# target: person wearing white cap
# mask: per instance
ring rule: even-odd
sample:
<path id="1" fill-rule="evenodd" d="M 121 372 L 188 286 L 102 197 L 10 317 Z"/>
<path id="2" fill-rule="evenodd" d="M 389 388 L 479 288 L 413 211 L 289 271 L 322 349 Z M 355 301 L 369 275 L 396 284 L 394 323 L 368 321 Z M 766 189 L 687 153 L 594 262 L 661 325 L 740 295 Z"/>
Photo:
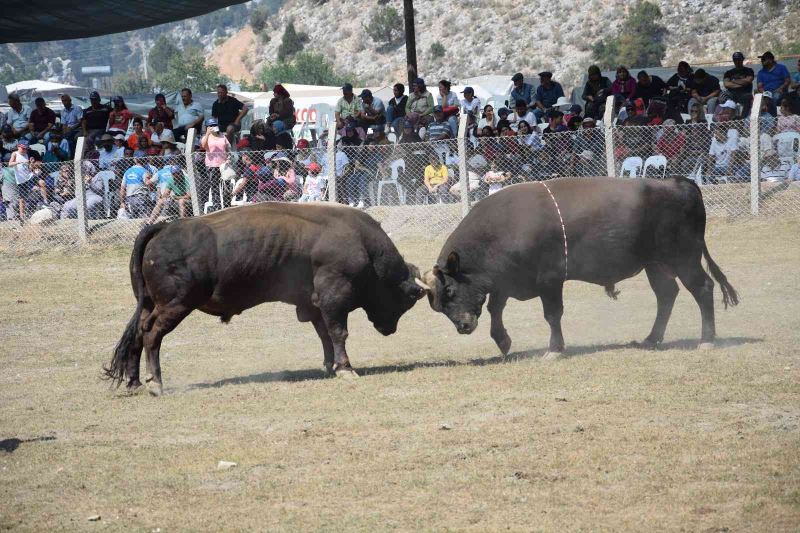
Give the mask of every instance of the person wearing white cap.
<path id="1" fill-rule="evenodd" d="M 732 100 L 728 100 L 718 106 L 717 107 L 717 112 L 714 117 L 714 122 L 725 122 L 736 119 L 736 114 L 737 108 L 736 103 Z"/>

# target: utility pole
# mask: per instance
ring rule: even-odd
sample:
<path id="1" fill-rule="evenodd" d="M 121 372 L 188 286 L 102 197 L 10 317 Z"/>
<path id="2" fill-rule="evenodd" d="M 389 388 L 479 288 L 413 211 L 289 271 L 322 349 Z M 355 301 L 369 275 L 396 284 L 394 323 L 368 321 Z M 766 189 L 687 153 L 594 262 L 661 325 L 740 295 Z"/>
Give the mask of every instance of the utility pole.
<path id="1" fill-rule="evenodd" d="M 414 80 L 418 77 L 415 36 L 414 17 L 413 0 L 404 0 L 403 4 L 404 10 L 404 19 L 408 78 L 408 90 L 411 91 Z"/>
<path id="2" fill-rule="evenodd" d="M 148 52 L 147 43 L 143 41 L 142 42 L 142 51 L 144 67 L 144 77 L 145 81 L 148 81 Z"/>

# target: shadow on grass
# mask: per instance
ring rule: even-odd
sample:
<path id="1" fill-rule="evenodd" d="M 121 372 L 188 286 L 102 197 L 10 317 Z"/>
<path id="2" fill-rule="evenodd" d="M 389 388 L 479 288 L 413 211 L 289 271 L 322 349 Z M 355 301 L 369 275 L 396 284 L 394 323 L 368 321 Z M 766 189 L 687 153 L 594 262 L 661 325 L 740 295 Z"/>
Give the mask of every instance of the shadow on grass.
<path id="1" fill-rule="evenodd" d="M 474 366 L 484 366 L 531 359 L 542 357 L 546 350 L 539 349 L 514 352 L 508 355 L 464 360 L 441 359 L 403 364 L 356 368 L 361 377 L 399 372 L 407 372 L 419 369 L 445 367 Z M 289 382 L 326 379 L 330 377 L 321 369 L 304 369 L 261 373 L 223 379 L 208 383 L 198 383 L 187 386 L 187 390 L 217 388 L 229 385 L 276 382 Z M 590 355 L 606 351 L 636 348 L 632 343 L 612 343 L 604 344 L 567 347 L 566 358 Z M 731 337 L 723 339 L 718 338 L 715 343 L 716 349 L 763 342 L 764 338 L 742 337 Z M 699 342 L 695 339 L 680 339 L 662 343 L 656 350 L 692 350 L 697 348 Z M 642 351 L 652 351 L 642 347 Z"/>
<path id="2" fill-rule="evenodd" d="M 8 453 L 12 453 L 23 443 L 28 443 L 48 441 L 56 440 L 56 436 L 41 436 L 28 439 L 11 438 L 0 440 L 0 449 L 1 449 Z"/>

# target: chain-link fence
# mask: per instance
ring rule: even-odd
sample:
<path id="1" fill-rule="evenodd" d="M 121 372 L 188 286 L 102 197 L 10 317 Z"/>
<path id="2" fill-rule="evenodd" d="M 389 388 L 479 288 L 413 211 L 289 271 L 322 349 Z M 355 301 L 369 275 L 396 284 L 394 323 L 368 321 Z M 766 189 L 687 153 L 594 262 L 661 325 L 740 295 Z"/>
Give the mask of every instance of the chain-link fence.
<path id="1" fill-rule="evenodd" d="M 60 248 L 130 246 L 143 225 L 159 219 L 201 215 L 220 209 L 267 201 L 312 202 L 337 202 L 366 210 L 394 239 L 444 239 L 456 226 L 470 205 L 511 184 L 573 176 L 616 176 L 622 179 L 661 179 L 673 176 L 689 177 L 701 185 L 709 216 L 736 217 L 754 214 L 783 215 L 800 213 L 800 184 L 789 180 L 797 173 L 800 133 L 779 131 L 775 122 L 765 117 L 752 127 L 749 120 L 675 125 L 669 122 L 655 126 L 599 125 L 588 124 L 574 131 L 540 125 L 532 130 L 514 125 L 490 137 L 488 129 L 464 128 L 462 138 L 422 142 L 412 134 L 365 143 L 357 136 L 343 136 L 331 147 L 323 140 L 309 149 L 277 149 L 266 151 L 230 148 L 219 152 L 188 151 L 149 157 L 118 158 L 91 152 L 80 162 L 47 163 L 31 160 L 23 168 L 3 166 L 3 198 L 0 228 L 0 252 L 27 253 Z"/>

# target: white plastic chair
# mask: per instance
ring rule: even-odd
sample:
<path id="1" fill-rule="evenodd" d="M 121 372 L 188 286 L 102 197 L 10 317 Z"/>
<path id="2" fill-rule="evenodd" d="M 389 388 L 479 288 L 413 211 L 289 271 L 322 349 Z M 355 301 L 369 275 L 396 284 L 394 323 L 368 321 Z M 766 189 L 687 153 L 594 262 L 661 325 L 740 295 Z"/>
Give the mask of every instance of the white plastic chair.
<path id="1" fill-rule="evenodd" d="M 391 174 L 390 179 L 379 181 L 377 192 L 377 205 L 381 205 L 382 191 L 383 185 L 391 185 L 395 187 L 401 204 L 406 204 L 406 197 L 404 188 L 400 185 L 398 180 L 399 176 L 399 169 L 405 170 L 405 161 L 402 159 L 398 159 L 390 162 Z"/>
<path id="2" fill-rule="evenodd" d="M 115 172 L 108 170 L 98 172 L 97 176 L 101 178 L 103 182 L 103 204 L 106 215 L 106 217 L 110 217 L 111 213 L 110 189 L 109 182 L 115 178 Z"/>
<path id="3" fill-rule="evenodd" d="M 390 143 L 395 144 L 397 143 L 397 135 L 393 132 L 389 132 L 387 135 L 387 139 Z"/>
<path id="4" fill-rule="evenodd" d="M 772 140 L 775 144 L 776 151 L 781 162 L 786 162 L 791 165 L 795 162 L 797 157 L 800 152 L 800 133 L 794 132 L 785 132 L 774 135 Z"/>
<path id="5" fill-rule="evenodd" d="M 661 169 L 661 175 L 656 177 L 663 179 L 666 175 L 667 164 L 667 160 L 665 156 L 661 155 L 655 155 L 647 158 L 644 164 L 642 172 L 642 177 L 645 178 L 647 177 L 647 173 L 649 169 Z"/>
<path id="6" fill-rule="evenodd" d="M 639 173 L 642 168 L 643 164 L 642 158 L 638 157 L 629 157 L 623 161 L 620 172 L 620 177 L 626 177 L 626 171 L 627 173 L 627 177 L 633 178 L 640 177 Z"/>
<path id="7" fill-rule="evenodd" d="M 247 197 L 246 190 L 243 189 L 241 193 L 241 199 L 238 199 L 234 196 L 232 196 L 231 201 L 231 206 L 236 206 L 245 205 L 247 202 Z M 240 178 L 235 181 L 233 191 L 246 179 L 244 178 Z"/>
<path id="8" fill-rule="evenodd" d="M 443 164 L 447 164 L 447 160 L 450 156 L 450 148 L 446 142 L 438 142 L 433 144 L 433 148 L 434 152 L 438 155 L 440 160 Z"/>
<path id="9" fill-rule="evenodd" d="M 208 200 L 205 204 L 204 202 L 203 211 L 204 214 L 208 214 L 210 208 L 212 208 L 214 204 L 213 199 L 213 187 L 209 189 L 209 195 Z M 224 196 L 223 195 L 223 183 L 220 181 L 218 188 L 219 196 L 219 204 L 221 208 L 225 208 L 223 201 Z"/>

